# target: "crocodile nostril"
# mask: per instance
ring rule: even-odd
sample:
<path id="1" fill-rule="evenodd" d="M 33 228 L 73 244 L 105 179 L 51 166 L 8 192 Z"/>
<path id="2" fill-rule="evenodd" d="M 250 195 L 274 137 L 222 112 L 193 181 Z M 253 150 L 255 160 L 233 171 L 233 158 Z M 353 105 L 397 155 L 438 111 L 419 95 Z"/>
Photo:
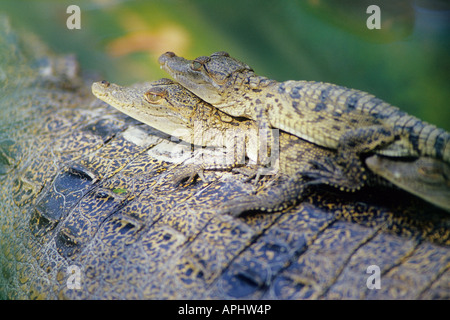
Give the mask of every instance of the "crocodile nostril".
<path id="1" fill-rule="evenodd" d="M 175 57 L 176 57 L 176 54 L 173 52 L 167 51 L 169 52 L 167 52 L 163 54 L 159 57 L 158 62 L 162 65 L 166 63 L 168 59 Z"/>

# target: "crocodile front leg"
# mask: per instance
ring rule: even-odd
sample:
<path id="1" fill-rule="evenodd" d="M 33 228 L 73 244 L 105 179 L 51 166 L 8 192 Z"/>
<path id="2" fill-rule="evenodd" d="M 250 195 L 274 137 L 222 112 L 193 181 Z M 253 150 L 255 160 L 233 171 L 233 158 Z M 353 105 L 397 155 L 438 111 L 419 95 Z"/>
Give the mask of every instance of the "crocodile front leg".
<path id="1" fill-rule="evenodd" d="M 241 216 L 244 212 L 258 210 L 266 212 L 275 212 L 283 210 L 296 203 L 308 192 L 308 187 L 307 180 L 299 173 L 290 178 L 285 175 L 279 175 L 275 181 L 255 194 L 250 194 L 233 199 L 224 203 L 218 211 L 222 214 L 228 214 L 237 217 Z"/>
<path id="2" fill-rule="evenodd" d="M 274 173 L 272 168 L 280 154 L 278 128 L 275 133 L 265 125 L 258 128 L 251 127 L 247 130 L 240 128 L 230 129 L 225 132 L 216 132 L 224 136 L 224 147 L 220 147 L 221 152 L 216 152 L 207 155 L 202 149 L 195 157 L 194 163 L 182 167 L 173 178 L 175 183 L 179 183 L 187 178 L 189 184 L 198 175 L 204 181 L 203 171 L 207 170 L 226 171 L 232 170 L 238 173 L 248 176 L 250 180 L 255 177 L 255 183 L 258 181 L 260 176 Z M 209 145 L 209 143 L 202 140 L 203 145 Z M 209 133 L 206 137 L 210 138 L 213 134 Z"/>
<path id="3" fill-rule="evenodd" d="M 395 141 L 394 132 L 382 126 L 372 126 L 368 127 L 347 131 L 339 140 L 338 149 L 336 155 L 323 161 L 311 161 L 317 170 L 311 170 L 303 173 L 305 176 L 313 180 L 308 184 L 326 184 L 338 188 L 343 191 L 354 191 L 358 190 L 367 184 L 368 176 L 362 161 L 359 155 L 366 154 Z"/>
<path id="4" fill-rule="evenodd" d="M 247 168 L 250 175 L 255 175 L 251 166 L 246 166 L 246 161 L 245 157 L 248 150 L 248 144 L 247 137 L 237 132 L 233 134 L 235 135 L 228 135 L 226 138 L 226 147 L 219 147 L 214 150 L 210 149 L 208 153 L 206 149 L 199 150 L 191 160 L 192 162 L 180 168 L 174 176 L 173 180 L 175 184 L 178 184 L 184 180 L 188 179 L 187 183 L 191 183 L 197 175 L 204 181 L 206 182 L 203 172 L 206 170 L 227 171 L 237 168 Z"/>

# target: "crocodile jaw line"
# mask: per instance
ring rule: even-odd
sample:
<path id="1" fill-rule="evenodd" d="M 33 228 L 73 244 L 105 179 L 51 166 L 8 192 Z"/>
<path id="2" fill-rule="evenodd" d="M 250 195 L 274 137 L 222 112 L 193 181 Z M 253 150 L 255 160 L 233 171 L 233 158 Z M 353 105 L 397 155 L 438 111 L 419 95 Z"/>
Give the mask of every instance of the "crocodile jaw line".
<path id="1" fill-rule="evenodd" d="M 123 92 L 120 92 L 114 89 L 109 90 L 104 88 L 98 83 L 94 83 L 92 86 L 92 91 L 95 96 L 101 100 L 107 103 L 116 109 L 141 122 L 146 124 L 158 130 L 182 140 L 190 142 L 192 139 L 191 130 L 189 130 L 183 120 L 176 115 L 168 108 L 161 106 L 157 106 L 165 111 L 156 112 L 150 105 L 144 105 L 142 101 L 143 97 L 127 97 L 123 95 Z M 144 89 L 142 93 L 143 96 Z"/>
<path id="2" fill-rule="evenodd" d="M 160 68 L 165 71 L 169 74 L 178 82 L 203 100 L 211 104 L 216 105 L 220 105 L 223 103 L 222 98 L 216 91 L 220 91 L 220 86 L 210 81 L 205 81 L 200 77 L 196 75 L 190 77 L 186 77 L 183 70 L 179 72 L 176 68 L 172 68 L 166 60 L 161 64 Z M 196 81 L 191 80 L 195 78 Z"/>

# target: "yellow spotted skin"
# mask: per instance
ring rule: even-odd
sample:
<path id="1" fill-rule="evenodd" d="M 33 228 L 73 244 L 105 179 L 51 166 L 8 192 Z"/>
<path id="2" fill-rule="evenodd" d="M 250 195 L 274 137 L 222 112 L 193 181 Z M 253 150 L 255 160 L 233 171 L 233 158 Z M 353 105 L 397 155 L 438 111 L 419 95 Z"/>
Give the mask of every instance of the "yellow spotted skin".
<path id="1" fill-rule="evenodd" d="M 204 147 L 225 147 L 226 156 L 216 155 L 204 156 L 178 170 L 174 178 L 176 183 L 188 178 L 190 183 L 198 173 L 204 182 L 203 170 L 229 170 L 237 167 L 241 173 L 247 172 L 251 175 L 265 170 L 277 175 L 277 187 L 260 189 L 256 198 L 244 196 L 223 204 L 222 209 L 237 216 L 245 211 L 257 209 L 270 212 L 277 211 L 298 201 L 312 178 L 315 184 L 323 183 L 339 188 L 343 191 L 355 191 L 366 185 L 377 183 L 376 178 L 370 173 L 366 173 L 362 161 L 352 152 L 345 156 L 346 162 L 351 164 L 351 172 L 342 172 L 331 160 L 338 156 L 334 150 L 320 147 L 297 137 L 278 130 L 268 132 L 267 137 L 263 137 L 262 131 L 258 127 L 256 121 L 232 118 L 200 99 L 181 85 L 169 79 L 161 79 L 157 81 L 129 86 L 121 86 L 107 81 L 95 82 L 92 86 L 92 92 L 98 98 L 124 113 L 167 134 L 183 130 L 182 141 Z M 245 157 L 254 162 L 242 169 L 245 164 Z M 267 152 L 261 152 L 262 146 L 266 147 Z M 270 194 L 276 192 L 276 197 Z"/>
<path id="2" fill-rule="evenodd" d="M 198 182 L 181 188 L 170 183 L 180 164 L 170 161 L 169 151 L 180 146 L 160 132 L 129 118 L 90 95 L 90 83 L 66 72 L 53 79 L 41 72 L 35 56 L 26 56 L 4 16 L 0 22 L 1 65 L 10 80 L 3 85 L 0 124 L 0 298 L 5 299 L 335 299 L 346 298 L 377 299 L 449 299 L 450 236 L 448 215 L 407 194 L 375 189 L 371 192 L 342 193 L 318 187 L 302 203 L 273 214 L 256 213 L 239 219 L 217 214 L 218 205 L 254 190 L 239 173 L 208 173 L 209 183 Z M 379 265 L 381 270 L 381 290 L 369 290 L 366 285 L 368 265 Z M 80 289 L 69 289 L 67 283 L 73 274 L 68 274 L 69 266 L 78 266 L 80 271 Z M 37 43 L 24 41 L 34 49 L 25 52 L 42 53 Z M 260 188 L 273 180 L 269 176 L 260 180 Z M 44 53 L 51 60 L 60 58 Z"/>
<path id="3" fill-rule="evenodd" d="M 435 158 L 450 164 L 450 133 L 444 130 L 412 116 L 368 93 L 332 84 L 313 81 L 292 81 L 278 82 L 256 74 L 251 67 L 222 51 L 190 60 L 177 56 L 171 51 L 160 56 L 159 63 L 175 80 L 204 100 L 210 103 L 222 111 L 234 117 L 245 117 L 258 121 L 259 125 L 277 128 L 321 146 L 339 150 L 341 162 L 345 163 L 345 154 L 350 151 L 362 154 L 369 152 L 396 157 L 412 157 L 425 156 Z"/>
<path id="4" fill-rule="evenodd" d="M 276 186 L 259 189 L 256 197 L 243 196 L 225 203 L 221 209 L 237 216 L 246 211 L 255 209 L 271 212 L 278 211 L 298 202 L 311 184 L 323 184 L 335 187 L 342 191 L 351 192 L 358 190 L 367 185 L 386 184 L 380 177 L 450 212 L 448 177 L 449 166 L 440 160 L 422 157 L 419 162 L 429 159 L 427 169 L 422 165 L 409 167 L 411 163 L 401 158 L 377 158 L 379 170 L 370 166 L 369 159 L 362 160 L 351 148 L 339 151 L 318 146 L 295 136 L 279 130 L 268 130 L 266 136 L 254 120 L 233 118 L 220 111 L 202 100 L 179 84 L 169 79 L 161 79 L 153 82 L 122 86 L 104 80 L 92 83 L 92 92 L 98 98 L 124 113 L 139 121 L 171 135 L 182 132 L 178 137 L 184 142 L 200 147 L 225 149 L 224 153 L 218 152 L 198 157 L 200 149 L 189 165 L 181 167 L 174 176 L 174 182 L 178 183 L 186 179 L 190 184 L 198 174 L 204 182 L 203 170 L 228 170 L 235 169 L 250 176 L 256 175 L 256 181 L 263 171 L 278 175 Z M 370 150 L 371 127 L 367 127 L 358 135 Z M 342 136 L 348 145 L 358 145 L 360 141 L 352 134 Z M 366 170 L 366 164 L 377 173 Z M 248 166 L 244 160 L 246 156 L 249 160 Z"/>

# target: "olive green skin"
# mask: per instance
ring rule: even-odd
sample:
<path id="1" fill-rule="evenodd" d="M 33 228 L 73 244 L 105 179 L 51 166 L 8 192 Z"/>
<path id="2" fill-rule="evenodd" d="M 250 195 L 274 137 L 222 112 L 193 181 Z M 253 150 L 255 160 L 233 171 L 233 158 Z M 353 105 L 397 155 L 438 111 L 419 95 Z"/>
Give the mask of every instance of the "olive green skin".
<path id="1" fill-rule="evenodd" d="M 90 93 L 91 79 L 84 79 L 63 70 L 50 78 L 36 63 L 39 57 L 24 54 L 21 45 L 10 36 L 5 18 L 0 18 L 0 36 L 3 55 L 2 68 L 12 77 L 3 87 L 0 129 L 0 226 L 0 297 L 6 299 L 328 299 L 348 298 L 369 299 L 391 298 L 418 299 L 449 299 L 450 238 L 448 214 L 400 191 L 362 190 L 354 194 L 341 193 L 330 188 L 318 187 L 298 205 L 272 214 L 253 212 L 239 219 L 215 213 L 220 203 L 252 192 L 253 186 L 245 182 L 245 177 L 235 173 L 207 172 L 208 182 L 201 181 L 185 186 L 174 186 L 171 177 L 183 165 L 172 160 L 183 146 L 165 135 L 124 115 L 94 98 Z M 381 270 L 381 289 L 369 289 L 367 267 L 377 264 Z M 267 176 L 259 182 L 262 186 L 272 181 Z M 79 274 L 79 289 L 72 287 Z M 49 62 L 63 58 L 48 55 Z"/>

